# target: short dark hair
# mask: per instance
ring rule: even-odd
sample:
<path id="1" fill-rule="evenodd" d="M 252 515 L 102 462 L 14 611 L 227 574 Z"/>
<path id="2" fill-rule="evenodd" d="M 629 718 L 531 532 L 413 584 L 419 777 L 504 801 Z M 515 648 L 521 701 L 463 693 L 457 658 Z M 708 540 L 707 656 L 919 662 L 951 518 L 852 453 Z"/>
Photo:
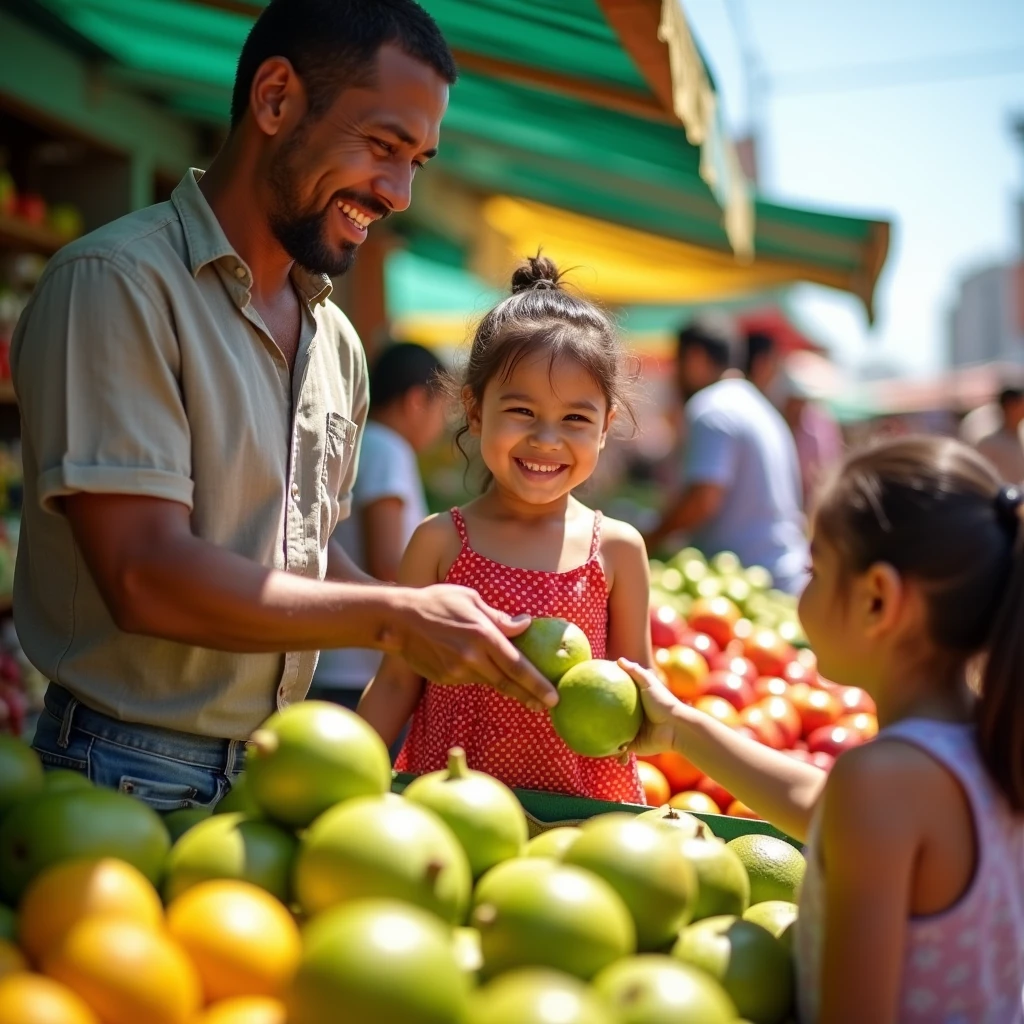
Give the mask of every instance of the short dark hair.
<path id="1" fill-rule="evenodd" d="M 723 371 L 738 365 L 739 336 L 734 323 L 729 317 L 722 314 L 702 314 L 683 327 L 678 334 L 678 353 L 680 357 L 689 347 L 696 347 L 704 351 L 715 366 Z"/>
<path id="2" fill-rule="evenodd" d="M 1006 386 L 1000 392 L 998 398 L 999 405 L 1004 409 L 1009 405 L 1024 399 L 1024 388 L 1017 386 Z"/>
<path id="3" fill-rule="evenodd" d="M 746 342 L 746 353 L 744 371 L 745 375 L 749 378 L 753 372 L 755 366 L 760 360 L 773 354 L 776 348 L 774 339 L 770 333 L 758 330 L 747 333 Z"/>
<path id="4" fill-rule="evenodd" d="M 371 411 L 377 411 L 404 397 L 412 389 L 420 387 L 433 391 L 441 389 L 441 377 L 444 371 L 443 364 L 432 352 L 420 345 L 412 343 L 392 343 L 383 349 L 372 365 L 369 377 L 370 405 Z"/>
<path id="5" fill-rule="evenodd" d="M 325 113 L 342 89 L 372 83 L 378 52 L 386 44 L 395 44 L 408 55 L 430 66 L 450 85 L 457 80 L 457 67 L 450 49 L 434 19 L 413 0 L 271 0 L 255 21 L 243 46 L 236 73 L 231 106 L 231 128 L 238 126 L 248 106 L 250 89 L 258 68 L 270 57 L 286 57 L 301 78 L 307 93 L 310 117 L 315 118 Z"/>

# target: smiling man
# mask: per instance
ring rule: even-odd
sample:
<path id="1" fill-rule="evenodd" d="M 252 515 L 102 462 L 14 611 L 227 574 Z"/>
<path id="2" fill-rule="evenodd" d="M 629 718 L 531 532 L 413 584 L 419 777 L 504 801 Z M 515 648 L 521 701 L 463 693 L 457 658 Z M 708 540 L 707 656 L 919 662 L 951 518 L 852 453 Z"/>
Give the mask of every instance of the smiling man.
<path id="1" fill-rule="evenodd" d="M 331 277 L 345 272 L 375 221 L 408 208 L 414 176 L 434 154 L 456 67 L 436 24 L 411 0 L 272 0 L 255 24 L 239 59 L 228 140 L 206 173 L 188 171 L 169 202 L 132 214 L 77 241 L 53 258 L 14 336 L 11 363 L 23 421 L 25 500 L 15 588 L 16 625 L 28 657 L 51 681 L 34 744 L 46 764 L 84 771 L 97 783 L 131 791 L 162 810 L 217 800 L 240 769 L 245 738 L 275 709 L 305 697 L 319 649 L 370 645 L 400 654 L 423 675 L 443 683 L 485 682 L 538 708 L 555 694 L 507 640 L 526 627 L 486 607 L 474 592 L 448 586 L 417 590 L 377 585 L 328 542 L 337 521 L 347 515 L 368 399 L 364 354 L 350 323 L 329 300 Z"/>

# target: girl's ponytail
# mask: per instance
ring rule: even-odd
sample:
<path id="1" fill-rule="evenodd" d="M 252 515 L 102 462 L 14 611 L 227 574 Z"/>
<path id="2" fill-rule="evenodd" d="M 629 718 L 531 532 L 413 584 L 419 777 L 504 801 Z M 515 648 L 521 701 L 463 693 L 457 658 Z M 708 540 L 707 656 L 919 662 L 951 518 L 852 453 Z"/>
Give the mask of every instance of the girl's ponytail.
<path id="1" fill-rule="evenodd" d="M 978 741 L 981 755 L 989 771 L 1015 811 L 1024 813 L 1024 528 L 1021 517 L 1024 494 L 1017 487 L 1003 487 L 995 500 L 1001 522 L 1012 537 L 1012 564 L 989 640 L 982 678 L 982 690 L 977 706 Z"/>

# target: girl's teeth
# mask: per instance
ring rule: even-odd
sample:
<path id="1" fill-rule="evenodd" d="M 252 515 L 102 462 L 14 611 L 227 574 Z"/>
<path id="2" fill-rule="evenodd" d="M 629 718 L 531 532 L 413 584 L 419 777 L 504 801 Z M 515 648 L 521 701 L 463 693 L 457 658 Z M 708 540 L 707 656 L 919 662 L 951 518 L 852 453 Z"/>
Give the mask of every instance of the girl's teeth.
<path id="1" fill-rule="evenodd" d="M 541 465 L 524 461 L 523 465 L 530 470 L 535 472 L 550 473 L 555 472 L 563 467 L 559 466 Z"/>

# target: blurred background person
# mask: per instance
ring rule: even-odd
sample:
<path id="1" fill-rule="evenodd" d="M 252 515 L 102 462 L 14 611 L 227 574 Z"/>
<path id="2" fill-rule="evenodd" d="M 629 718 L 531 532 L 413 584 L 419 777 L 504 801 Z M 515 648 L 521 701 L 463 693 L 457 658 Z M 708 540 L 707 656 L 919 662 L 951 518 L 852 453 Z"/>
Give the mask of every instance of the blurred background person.
<path id="1" fill-rule="evenodd" d="M 976 443 L 977 450 L 992 463 L 1005 481 L 1015 484 L 1024 483 L 1024 446 L 1021 441 L 1021 427 L 1024 422 L 1024 389 L 1019 386 L 1008 386 L 1003 388 L 997 399 L 1001 421 L 996 428 L 979 439 Z"/>
<path id="2" fill-rule="evenodd" d="M 648 548 L 654 554 L 669 537 L 682 532 L 709 557 L 726 550 L 734 552 L 745 565 L 762 565 L 771 572 L 777 587 L 795 593 L 803 587 L 809 556 L 802 511 L 800 473 L 794 439 L 780 413 L 750 381 L 728 374 L 740 365 L 742 344 L 733 323 L 726 317 L 706 316 L 693 321 L 678 334 L 677 383 L 685 404 L 687 439 L 682 488 L 647 538 Z"/>
<path id="3" fill-rule="evenodd" d="M 445 399 L 441 376 L 445 368 L 433 353 L 417 344 L 399 343 L 385 347 L 372 367 L 369 378 L 370 410 L 362 441 L 351 516 L 339 524 L 334 536 L 362 570 L 383 582 L 394 582 L 409 538 L 428 513 L 417 455 L 435 443 L 444 431 Z M 309 698 L 330 700 L 355 710 L 361 693 L 380 665 L 381 654 L 370 649 L 322 650 Z"/>
<path id="4" fill-rule="evenodd" d="M 835 370 L 825 359 L 810 352 L 793 352 L 783 359 L 774 388 L 776 403 L 793 435 L 800 467 L 804 509 L 810 513 L 816 492 L 824 477 L 842 458 L 844 447 L 842 432 L 824 403 L 833 391 Z"/>

